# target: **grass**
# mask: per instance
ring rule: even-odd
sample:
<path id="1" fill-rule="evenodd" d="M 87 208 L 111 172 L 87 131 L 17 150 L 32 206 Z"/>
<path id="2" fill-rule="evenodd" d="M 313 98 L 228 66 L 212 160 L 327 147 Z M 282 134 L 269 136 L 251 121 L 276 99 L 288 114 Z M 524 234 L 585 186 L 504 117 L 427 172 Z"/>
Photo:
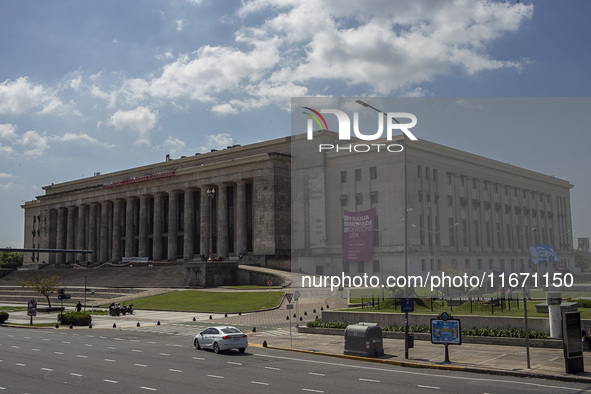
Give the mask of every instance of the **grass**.
<path id="1" fill-rule="evenodd" d="M 223 288 L 241 290 L 269 290 L 269 286 L 251 285 L 242 285 L 240 286 L 222 286 Z"/>
<path id="2" fill-rule="evenodd" d="M 0 306 L 0 312 L 12 312 L 26 310 L 27 308 L 28 307 L 20 306 L 22 307 L 16 306 Z"/>
<path id="3" fill-rule="evenodd" d="M 283 291 L 271 291 L 271 303 L 268 292 L 216 292 L 197 290 L 185 290 L 183 291 L 175 291 L 163 294 L 140 298 L 126 301 L 128 304 L 132 302 L 135 309 L 166 310 L 172 311 L 217 313 L 234 313 L 260 310 L 278 306 L 283 298 Z"/>
<path id="4" fill-rule="evenodd" d="M 511 301 L 511 308 L 509 309 L 507 303 L 502 311 L 498 306 L 494 306 L 494 314 L 490 303 L 473 301 L 471 306 L 469 302 L 465 302 L 459 306 L 450 306 L 445 302 L 437 300 L 433 302 L 433 312 L 431 309 L 431 301 L 423 299 L 424 303 L 422 306 L 419 302 L 415 302 L 414 313 L 421 314 L 439 314 L 444 311 L 454 315 L 500 316 L 507 317 L 524 317 L 523 302 L 519 301 L 519 309 L 515 301 Z M 399 301 L 395 306 L 390 299 L 380 302 L 379 306 L 370 307 L 347 309 L 347 311 L 380 312 L 395 313 L 402 313 Z M 528 317 L 548 317 L 548 313 L 537 313 L 535 306 L 541 301 L 529 301 L 527 305 L 528 307 Z M 581 319 L 591 319 L 591 308 L 579 308 L 581 315 Z"/>

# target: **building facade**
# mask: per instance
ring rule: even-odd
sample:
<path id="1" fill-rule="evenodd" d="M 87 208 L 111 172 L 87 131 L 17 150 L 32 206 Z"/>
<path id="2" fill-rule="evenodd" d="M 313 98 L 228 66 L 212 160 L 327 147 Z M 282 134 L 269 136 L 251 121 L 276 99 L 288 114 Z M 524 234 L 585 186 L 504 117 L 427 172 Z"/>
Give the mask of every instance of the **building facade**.
<path id="1" fill-rule="evenodd" d="M 25 212 L 25 248 L 93 250 L 89 255 L 69 253 L 25 253 L 25 264 L 63 264 L 79 262 L 121 262 L 124 257 L 142 257 L 150 260 L 189 261 L 201 256 L 227 259 L 246 254 L 257 261 L 290 255 L 290 173 L 289 140 L 284 138 L 246 146 L 233 146 L 226 149 L 163 162 L 150 165 L 42 187 L 46 193 L 23 205 Z"/>
<path id="2" fill-rule="evenodd" d="M 325 135 L 301 143 L 292 153 L 293 223 L 293 258 L 298 270 L 312 274 L 329 275 L 351 274 L 388 275 L 426 275 L 430 272 L 465 273 L 501 272 L 512 273 L 537 271 L 538 267 L 530 265 L 529 245 L 552 245 L 558 256 L 556 263 L 540 267 L 542 272 L 558 270 L 575 272 L 570 201 L 570 190 L 573 185 L 563 180 L 423 140 L 406 143 L 406 156 L 401 152 L 390 152 L 383 148 L 389 144 L 404 146 L 405 141 L 377 141 L 373 144 L 340 143 L 339 149 L 319 152 L 319 143 L 337 144 L 337 138 Z M 375 216 L 372 258 L 365 261 L 343 262 L 343 219 L 346 211 L 355 212 L 365 211 L 375 207 Z M 315 159 L 297 160 L 305 156 L 305 152 L 314 152 Z M 376 148 L 381 143 L 381 152 Z"/>

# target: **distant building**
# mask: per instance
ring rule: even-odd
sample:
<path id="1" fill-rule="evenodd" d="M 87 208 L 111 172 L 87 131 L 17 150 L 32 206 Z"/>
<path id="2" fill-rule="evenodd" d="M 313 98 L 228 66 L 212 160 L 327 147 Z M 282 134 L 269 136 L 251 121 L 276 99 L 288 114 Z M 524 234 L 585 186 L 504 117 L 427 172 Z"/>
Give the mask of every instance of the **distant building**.
<path id="1" fill-rule="evenodd" d="M 297 138 L 287 137 L 163 162 L 43 187 L 45 194 L 25 204 L 25 247 L 65 249 L 93 249 L 92 255 L 29 253 L 25 255 L 25 264 L 66 264 L 87 259 L 91 262 L 119 262 L 125 257 L 146 257 L 153 260 L 186 261 L 209 255 L 211 241 L 213 256 L 236 259 L 243 253 L 253 263 L 327 275 L 346 273 L 404 273 L 404 186 L 406 173 L 407 245 L 409 274 L 420 275 L 438 271 L 479 272 L 492 271 L 525 272 L 538 267 L 530 267 L 528 244 L 553 245 L 559 260 L 552 269 L 574 271 L 570 190 L 574 186 L 563 180 L 423 140 L 408 143 L 406 153 L 406 165 L 402 152 L 349 152 L 343 144 L 338 151 L 319 152 Z M 371 258 L 364 261 L 343 262 L 343 211 L 360 212 L 374 207 L 376 216 Z M 335 133 L 324 132 L 321 138 L 326 141 L 336 141 Z"/>

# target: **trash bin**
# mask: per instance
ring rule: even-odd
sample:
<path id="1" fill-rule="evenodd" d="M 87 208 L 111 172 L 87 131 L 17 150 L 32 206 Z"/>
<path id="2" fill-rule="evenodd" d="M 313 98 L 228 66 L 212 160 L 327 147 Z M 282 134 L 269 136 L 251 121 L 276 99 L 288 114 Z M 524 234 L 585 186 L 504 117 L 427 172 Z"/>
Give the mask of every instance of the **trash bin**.
<path id="1" fill-rule="evenodd" d="M 384 354 L 383 346 L 382 331 L 380 327 L 375 323 L 360 322 L 360 323 L 348 326 L 345 331 L 345 341 L 344 354 L 369 357 L 376 357 Z"/>
<path id="2" fill-rule="evenodd" d="M 408 348 L 410 349 L 414 348 L 414 333 L 409 332 L 408 335 Z"/>

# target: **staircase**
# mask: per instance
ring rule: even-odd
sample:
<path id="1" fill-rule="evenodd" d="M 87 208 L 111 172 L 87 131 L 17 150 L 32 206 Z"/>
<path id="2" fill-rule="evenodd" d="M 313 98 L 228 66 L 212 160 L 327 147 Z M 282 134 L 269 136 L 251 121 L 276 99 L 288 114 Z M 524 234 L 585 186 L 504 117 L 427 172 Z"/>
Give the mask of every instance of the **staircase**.
<path id="1" fill-rule="evenodd" d="M 113 302 L 122 302 L 129 299 L 168 292 L 170 288 L 184 288 L 183 269 L 182 265 L 168 265 L 170 266 L 106 267 L 94 269 L 80 269 L 48 267 L 40 271 L 15 271 L 0 279 L 0 304 L 19 305 L 26 305 L 31 298 L 35 298 L 40 308 L 47 306 L 47 302 L 45 297 L 33 291 L 20 287 L 20 282 L 32 274 L 47 276 L 58 275 L 65 285 L 65 293 L 71 295 L 71 299 L 63 300 L 63 307 L 72 308 L 79 301 L 84 302 L 85 290 L 84 286 L 86 281 L 86 306 L 106 304 Z M 57 294 L 51 294 L 50 298 L 52 307 L 58 307 L 62 305 L 62 301 L 57 299 Z M 94 297 L 90 292 L 94 290 Z"/>

